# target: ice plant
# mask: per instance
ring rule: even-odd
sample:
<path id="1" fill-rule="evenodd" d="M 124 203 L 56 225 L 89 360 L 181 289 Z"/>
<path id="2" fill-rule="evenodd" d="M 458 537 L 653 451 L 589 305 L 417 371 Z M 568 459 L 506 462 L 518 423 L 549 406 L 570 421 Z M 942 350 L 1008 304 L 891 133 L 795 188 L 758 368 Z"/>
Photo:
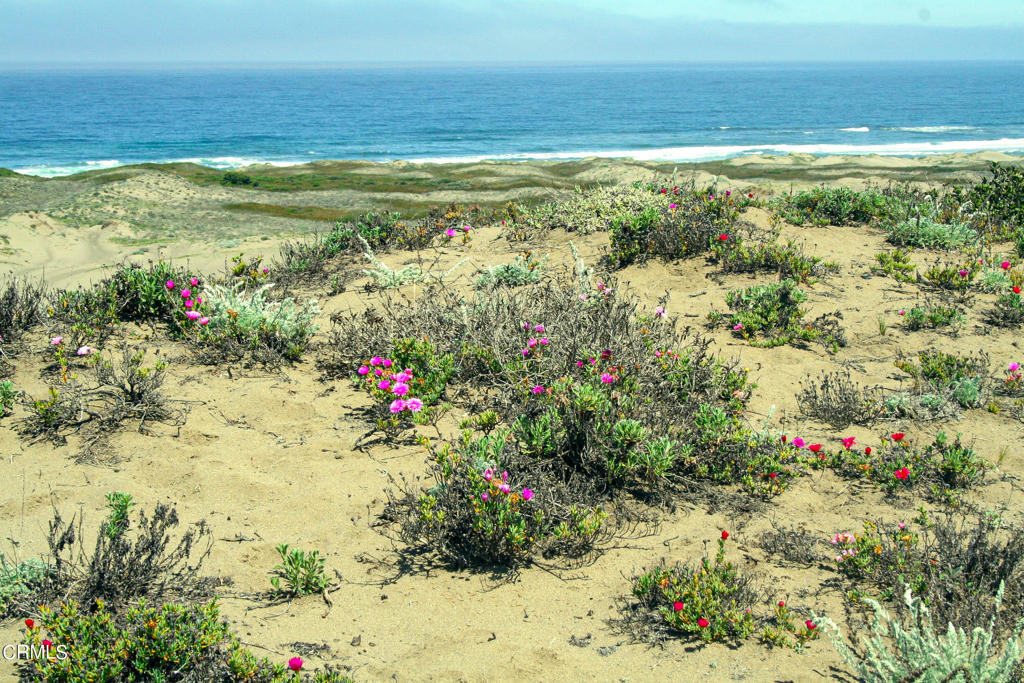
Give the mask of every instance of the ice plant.
<path id="1" fill-rule="evenodd" d="M 524 501 L 528 501 L 533 497 L 534 493 L 530 488 L 524 488 L 522 492 L 522 497 Z"/>
<path id="2" fill-rule="evenodd" d="M 359 375 L 366 375 L 370 372 L 368 366 L 364 365 L 357 370 L 357 371 Z"/>
<path id="3" fill-rule="evenodd" d="M 892 432 L 891 437 L 893 441 L 898 442 L 902 441 L 906 434 L 902 433 L 893 433 Z"/>
<path id="4" fill-rule="evenodd" d="M 602 383 L 609 384 L 615 382 L 615 376 L 608 373 L 602 373 L 600 379 Z"/>
<path id="5" fill-rule="evenodd" d="M 806 442 L 801 437 L 797 437 L 792 440 L 792 444 L 794 447 L 799 449 L 804 447 Z"/>
<path id="6" fill-rule="evenodd" d="M 908 479 L 909 475 L 909 469 L 906 467 L 904 467 L 899 469 L 895 470 L 895 477 L 900 480 L 904 480 Z"/>
<path id="7" fill-rule="evenodd" d="M 409 391 L 409 386 L 404 383 L 399 383 L 392 386 L 392 393 L 398 396 L 405 396 Z"/>
<path id="8" fill-rule="evenodd" d="M 194 277 L 192 277 L 189 282 L 192 287 L 197 286 L 199 281 L 198 282 L 198 278 Z"/>
<path id="9" fill-rule="evenodd" d="M 303 665 L 303 660 L 299 657 L 292 657 L 288 663 L 288 667 L 294 672 L 300 671 Z"/>
<path id="10" fill-rule="evenodd" d="M 190 289 L 184 289 L 182 290 L 181 291 L 181 297 L 186 299 L 190 298 L 192 293 Z"/>
<path id="11" fill-rule="evenodd" d="M 706 618 L 700 617 L 702 618 L 699 618 L 697 623 L 700 628 L 707 628 L 710 624 L 710 623 Z"/>
<path id="12" fill-rule="evenodd" d="M 841 440 L 846 450 L 850 450 L 851 447 L 857 443 L 854 437 L 846 437 Z"/>
<path id="13" fill-rule="evenodd" d="M 1010 269 L 1011 265 L 1010 261 L 1005 261 L 1000 264 L 1000 265 L 1002 269 L 1006 270 Z"/>
<path id="14" fill-rule="evenodd" d="M 423 404 L 422 400 L 414 397 L 406 400 L 405 403 L 405 408 L 411 412 L 418 412 L 423 409 Z"/>
<path id="15" fill-rule="evenodd" d="M 176 284 L 172 281 L 174 280 L 169 280 L 166 282 L 166 286 L 168 290 L 173 290 Z"/>
<path id="16" fill-rule="evenodd" d="M 406 407 L 406 402 L 402 399 L 396 399 L 392 401 L 389 407 L 391 413 L 396 414 L 402 412 Z"/>

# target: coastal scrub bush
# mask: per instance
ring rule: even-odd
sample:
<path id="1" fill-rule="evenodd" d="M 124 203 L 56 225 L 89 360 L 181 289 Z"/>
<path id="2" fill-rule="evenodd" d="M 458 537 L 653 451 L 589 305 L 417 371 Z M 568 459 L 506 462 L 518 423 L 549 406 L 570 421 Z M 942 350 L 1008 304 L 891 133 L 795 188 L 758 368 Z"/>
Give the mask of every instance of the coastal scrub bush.
<path id="1" fill-rule="evenodd" d="M 799 306 L 806 301 L 806 293 L 797 287 L 797 280 L 788 279 L 780 282 L 763 285 L 757 285 L 741 290 L 731 290 L 726 297 L 726 303 L 733 312 L 726 320 L 727 325 L 732 328 L 734 334 L 745 339 L 753 346 L 768 347 L 819 340 L 832 350 L 846 345 L 845 334 L 838 323 L 842 313 L 826 314 L 809 323 L 802 321 L 806 311 Z M 713 313 L 708 318 L 714 323 L 723 318 L 721 314 Z"/>
<path id="2" fill-rule="evenodd" d="M 838 653 L 855 672 L 858 680 L 868 683 L 893 683 L 910 680 L 931 683 L 945 682 L 968 683 L 975 681 L 1009 682 L 1024 656 L 1024 645 L 1020 637 L 1023 621 L 1003 644 L 1001 652 L 996 648 L 993 624 L 1002 602 L 1003 586 L 1000 587 L 988 629 L 977 625 L 968 636 L 962 625 L 958 628 L 953 622 L 947 622 L 948 628 L 944 636 L 936 635 L 931 612 L 922 599 L 913 595 L 909 586 L 904 591 L 905 612 L 909 626 L 905 627 L 885 610 L 880 603 L 869 598 L 864 600 L 875 612 L 870 628 L 871 636 L 861 638 L 859 648 L 855 649 L 846 643 L 837 625 L 826 617 L 815 617 L 815 621 L 823 627 Z"/>
<path id="3" fill-rule="evenodd" d="M 50 568 L 42 561 L 33 558 L 22 562 L 10 561 L 0 552 L 0 619 L 28 614 L 38 606 L 32 602 L 33 597 L 42 589 L 49 580 Z"/>
<path id="4" fill-rule="evenodd" d="M 909 331 L 917 331 L 923 329 L 932 329 L 949 328 L 955 333 L 962 327 L 966 319 L 960 307 L 936 304 L 924 304 L 905 310 L 903 327 Z"/>
<path id="5" fill-rule="evenodd" d="M 983 212 L 991 225 L 1006 224 L 1017 226 L 1024 226 L 1024 169 L 1016 166 L 1004 166 L 993 162 L 990 168 L 991 176 L 971 186 L 955 186 L 951 188 L 950 199 L 954 206 L 971 211 Z"/>
<path id="6" fill-rule="evenodd" d="M 919 216 L 917 218 L 893 223 L 887 226 L 887 240 L 898 247 L 917 247 L 952 250 L 961 249 L 969 245 L 976 245 L 980 240 L 980 235 L 966 222 L 940 223 L 931 218 Z"/>
<path id="7" fill-rule="evenodd" d="M 1024 302 L 1021 295 L 1019 286 L 1014 286 L 1010 292 L 1000 295 L 996 301 L 986 314 L 986 318 L 990 323 L 1002 327 L 1017 327 L 1024 323 Z"/>
<path id="8" fill-rule="evenodd" d="M 254 187 L 259 184 L 248 175 L 234 171 L 226 171 L 222 177 L 222 182 L 224 185 L 243 186 L 250 186 Z"/>
<path id="9" fill-rule="evenodd" d="M 31 619 L 25 635 L 25 643 L 44 656 L 30 657 L 18 667 L 19 680 L 25 683 L 103 681 L 109 683 L 127 683 L 131 681 L 216 681 L 226 683 L 346 683 L 352 680 L 331 668 L 300 676 L 301 658 L 292 658 L 287 666 L 256 657 L 230 633 L 227 622 L 222 620 L 216 600 L 200 605 L 168 604 L 153 606 L 141 599 L 120 612 L 113 611 L 102 600 L 90 605 L 68 601 L 54 609 L 44 608 L 38 623 Z"/>
<path id="10" fill-rule="evenodd" d="M 119 302 L 116 293 L 110 283 L 97 285 L 90 289 L 66 290 L 58 290 L 51 298 L 47 313 L 52 322 L 56 324 L 71 346 L 79 347 L 90 343 L 103 343 L 113 332 L 119 321 Z"/>
<path id="11" fill-rule="evenodd" d="M 595 232 L 607 231 L 611 228 L 613 221 L 624 215 L 637 215 L 649 208 L 656 208 L 664 205 L 662 198 L 648 190 L 630 186 L 610 186 L 585 189 L 577 187 L 572 195 L 553 202 L 531 206 L 520 206 L 514 218 L 506 223 L 506 231 L 509 236 L 518 239 L 535 239 L 550 230 L 559 229 L 586 235 Z"/>
<path id="12" fill-rule="evenodd" d="M 913 273 L 917 267 L 909 261 L 910 251 L 898 248 L 890 252 L 884 251 L 876 254 L 875 258 L 879 265 L 870 267 L 871 273 L 888 275 L 899 282 L 914 282 L 916 278 Z"/>
<path id="13" fill-rule="evenodd" d="M 744 240 L 740 235 L 733 235 L 726 239 L 713 242 L 711 250 L 711 259 L 719 264 L 723 272 L 729 273 L 742 272 L 778 272 L 780 279 L 794 279 L 802 283 L 810 283 L 813 278 L 837 271 L 838 267 L 830 263 L 823 263 L 821 258 L 807 256 L 791 239 L 783 245 L 776 242 L 774 235 L 756 242 Z"/>
<path id="14" fill-rule="evenodd" d="M 515 287 L 538 282 L 541 276 L 543 260 L 537 260 L 530 251 L 524 251 L 517 255 L 513 262 L 489 267 L 478 278 L 475 283 L 476 289 L 494 289 L 500 286 Z"/>
<path id="15" fill-rule="evenodd" d="M 913 380 L 912 394 L 919 396 L 937 396 L 950 399 L 963 408 L 975 408 L 984 404 L 989 392 L 989 356 L 981 350 L 975 354 L 963 356 L 931 349 L 920 351 L 917 355 L 917 361 L 901 358 L 895 362 L 896 367 L 908 374 Z"/>
<path id="16" fill-rule="evenodd" d="M 862 533 L 836 533 L 832 542 L 836 570 L 856 589 L 854 594 L 863 596 L 865 589 L 886 602 L 897 599 L 893 588 L 903 582 L 929 606 L 941 623 L 953 622 L 968 627 L 984 625 L 982 614 L 993 609 L 1000 592 L 1006 609 L 990 627 L 995 635 L 1005 635 L 1016 627 L 1024 603 L 1024 594 L 1020 582 L 1024 572 L 1024 544 L 1017 528 L 1004 526 L 997 517 L 956 512 L 945 514 L 932 521 L 921 511 L 916 519 L 897 522 L 865 521 Z"/>
<path id="17" fill-rule="evenodd" d="M 833 225 L 839 226 L 870 222 L 890 215 L 892 202 L 886 195 L 876 189 L 870 189 L 860 192 L 844 187 L 831 188 L 822 186 L 779 198 L 773 202 L 775 209 L 786 221 L 795 225 L 803 225 L 808 222 L 816 226 Z"/>
<path id="18" fill-rule="evenodd" d="M 851 424 L 868 425 L 881 416 L 883 409 L 881 399 L 876 390 L 864 388 L 853 381 L 848 369 L 834 372 L 822 372 L 815 381 L 809 374 L 801 383 L 801 390 L 796 397 L 802 414 L 822 421 L 837 429 L 845 428 Z"/>
<path id="19" fill-rule="evenodd" d="M 13 344 L 19 340 L 23 334 L 41 322 L 45 292 L 44 287 L 41 283 L 34 283 L 28 280 L 15 277 L 6 277 L 0 288 L 0 349 L 5 354 L 9 353 Z"/>
<path id="20" fill-rule="evenodd" d="M 317 327 L 312 320 L 320 312 L 316 302 L 296 303 L 291 297 L 276 301 L 269 300 L 268 291 L 274 284 L 266 284 L 254 290 L 243 289 L 239 286 L 208 285 L 204 303 L 206 315 L 198 320 L 191 339 L 199 356 L 217 362 L 219 353 L 211 353 L 210 349 L 238 358 L 250 353 L 263 362 L 271 362 L 275 359 L 297 360 L 304 351 Z"/>

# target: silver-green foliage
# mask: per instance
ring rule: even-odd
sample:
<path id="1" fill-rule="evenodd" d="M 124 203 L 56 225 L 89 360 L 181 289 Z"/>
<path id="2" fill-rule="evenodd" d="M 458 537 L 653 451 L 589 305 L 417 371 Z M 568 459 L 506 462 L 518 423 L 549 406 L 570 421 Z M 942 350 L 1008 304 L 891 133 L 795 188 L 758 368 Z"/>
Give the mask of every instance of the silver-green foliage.
<path id="1" fill-rule="evenodd" d="M 214 331 L 221 328 L 231 328 L 254 335 L 260 332 L 272 331 L 284 338 L 295 340 L 305 340 L 318 328 L 311 322 L 320 310 L 315 300 L 300 304 L 289 298 L 278 301 L 269 300 L 266 293 L 275 285 L 271 284 L 264 285 L 253 291 L 246 290 L 239 283 L 232 287 L 209 285 L 204 292 L 204 301 L 210 321 L 209 326 Z"/>
<path id="2" fill-rule="evenodd" d="M 1012 673 L 1024 657 L 1024 643 L 1020 640 L 1024 619 L 1020 621 L 1014 633 L 1002 645 L 1002 651 L 998 652 L 994 637 L 995 613 L 1002 602 L 1004 587 L 1001 583 L 988 629 L 977 627 L 969 634 L 950 623 L 944 636 L 935 633 L 929 611 L 920 598 L 913 596 L 910 587 L 906 587 L 904 598 L 910 617 L 910 627 L 906 628 L 896 620 L 875 600 L 865 599 L 874 611 L 871 636 L 861 638 L 859 651 L 852 648 L 844 639 L 837 625 L 828 618 L 815 616 L 814 621 L 826 632 L 840 656 L 856 673 L 858 680 L 868 683 L 893 683 L 897 681 L 912 681 L 916 683 L 937 683 L 941 681 L 964 683 L 996 683 L 1010 680 Z"/>
<path id="3" fill-rule="evenodd" d="M 524 209 L 523 216 L 519 219 L 520 227 L 531 232 L 554 229 L 563 229 L 584 234 L 609 230 L 613 219 L 624 214 L 637 214 L 649 207 L 660 207 L 666 204 L 663 197 L 640 187 L 624 186 L 612 186 L 589 189 L 577 188 L 572 196 L 560 201 Z"/>
<path id="4" fill-rule="evenodd" d="M 10 563 L 0 552 L 0 617 L 11 616 L 11 611 L 20 599 L 29 596 L 49 579 L 51 568 L 43 562 L 35 559 L 30 559 L 20 563 Z"/>
<path id="5" fill-rule="evenodd" d="M 476 289 L 493 289 L 499 286 L 517 287 L 532 283 L 539 282 L 541 275 L 541 263 L 529 260 L 518 254 L 513 262 L 490 267 L 479 276 L 475 284 Z"/>
<path id="6" fill-rule="evenodd" d="M 377 259 L 368 242 L 361 236 L 356 236 L 363 247 L 364 255 L 374 268 L 362 270 L 365 275 L 370 276 L 382 290 L 421 282 L 426 279 L 441 282 L 447 278 L 457 269 L 465 263 L 467 259 L 463 259 L 459 261 L 449 269 L 440 273 L 425 273 L 419 265 L 411 264 L 399 270 L 393 270 Z"/>
<path id="7" fill-rule="evenodd" d="M 979 242 L 980 236 L 967 222 L 940 223 L 929 217 L 918 217 L 892 224 L 888 228 L 888 241 L 898 246 L 907 246 L 946 249 L 956 249 Z"/>

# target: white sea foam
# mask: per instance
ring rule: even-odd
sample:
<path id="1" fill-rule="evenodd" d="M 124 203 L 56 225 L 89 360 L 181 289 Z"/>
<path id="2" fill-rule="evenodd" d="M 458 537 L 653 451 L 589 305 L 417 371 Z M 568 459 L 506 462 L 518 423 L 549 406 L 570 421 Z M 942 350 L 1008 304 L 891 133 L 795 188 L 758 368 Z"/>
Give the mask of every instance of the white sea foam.
<path id="1" fill-rule="evenodd" d="M 113 168 L 122 164 L 117 160 L 93 160 L 75 164 L 61 165 L 55 165 L 43 164 L 11 169 L 18 173 L 43 177 L 52 177 L 75 174 L 85 171 L 107 168 Z"/>
<path id="2" fill-rule="evenodd" d="M 975 126 L 957 125 L 940 125 L 938 126 L 924 126 L 896 127 L 886 129 L 907 132 L 932 133 L 939 133 L 957 131 L 977 130 Z"/>
<path id="3" fill-rule="evenodd" d="M 865 126 L 866 127 L 853 127 L 841 128 L 840 131 L 851 132 L 870 132 L 870 128 Z"/>
<path id="4" fill-rule="evenodd" d="M 644 161 L 700 161 L 729 158 L 735 156 L 780 153 L 796 153 L 816 155 L 859 155 L 916 156 L 964 152 L 995 151 L 1014 153 L 1024 153 L 1024 138 L 1003 138 L 991 140 L 973 140 L 864 144 L 784 144 L 676 147 L 653 149 L 563 152 L 544 153 L 411 158 L 406 160 L 415 163 L 470 163 L 488 160 L 567 160 L 592 157 L 605 158 L 631 158 Z"/>

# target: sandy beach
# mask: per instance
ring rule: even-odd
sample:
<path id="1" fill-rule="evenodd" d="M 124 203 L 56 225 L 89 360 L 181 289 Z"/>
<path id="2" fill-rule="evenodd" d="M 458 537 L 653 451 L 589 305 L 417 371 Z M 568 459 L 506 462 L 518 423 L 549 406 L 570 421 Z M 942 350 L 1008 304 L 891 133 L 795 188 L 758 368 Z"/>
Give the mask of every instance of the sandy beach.
<path id="1" fill-rule="evenodd" d="M 29 409 L 19 404 L 0 426 L 0 550 L 24 559 L 43 553 L 53 508 L 84 517 L 87 530 L 104 519 L 106 492 L 130 491 L 142 508 L 174 503 L 184 524 L 207 520 L 215 540 L 203 573 L 232 579 L 219 601 L 234 633 L 257 654 L 282 663 L 299 652 L 309 664 L 338 663 L 357 681 L 604 680 L 822 681 L 851 680 L 827 639 L 816 639 L 804 651 L 766 648 L 752 639 L 737 647 L 669 641 L 658 647 L 634 641 L 611 624 L 630 589 L 628 576 L 661 560 L 692 562 L 727 529 L 732 559 L 773 597 L 802 615 L 827 614 L 844 627 L 850 612 L 826 543 L 836 532 L 859 531 L 864 520 L 909 521 L 916 511 L 880 491 L 821 470 L 800 478 L 785 492 L 749 509 L 682 500 L 658 509 L 659 526 L 648 535 L 621 539 L 592 563 L 565 573 L 528 567 L 513 581 L 409 558 L 376 527 L 392 481 L 425 476 L 425 451 L 415 446 L 355 448 L 368 428 L 360 412 L 371 400 L 345 379 L 323 379 L 315 361 L 332 328 L 332 315 L 375 309 L 386 294 L 370 287 L 358 254 L 350 261 L 345 292 L 297 288 L 293 295 L 319 301 L 315 342 L 299 361 L 275 369 L 194 364 L 183 346 L 145 325 L 125 324 L 104 348 L 126 341 L 170 362 L 164 393 L 182 402 L 188 418 L 180 428 L 156 424 L 148 435 L 127 427 L 112 435 L 104 458 L 79 463 L 80 438 L 72 433 L 63 445 L 21 438 L 14 427 Z M 936 188 L 983 178 L 991 162 L 1019 163 L 1020 158 L 992 152 L 921 157 L 757 156 L 697 164 L 667 164 L 597 158 L 573 162 L 486 162 L 452 165 L 326 161 L 284 168 L 258 166 L 236 169 L 256 185 L 224 185 L 223 173 L 184 164 L 117 168 L 55 179 L 0 175 L 0 269 L 65 289 L 101 280 L 117 263 L 171 260 L 201 273 L 220 273 L 236 254 L 273 261 L 283 243 L 330 229 L 336 218 L 389 209 L 413 214 L 452 202 L 495 210 L 510 202 L 560 201 L 582 188 L 649 183 L 708 186 L 765 200 L 817 185 L 884 188 L 894 182 Z M 1024 523 L 1020 484 L 1024 471 L 1022 422 L 980 407 L 953 419 L 927 423 L 898 418 L 838 431 L 801 413 L 795 398 L 807 376 L 847 368 L 860 384 L 895 391 L 908 384 L 893 362 L 928 347 L 962 355 L 985 349 L 994 369 L 1024 359 L 1018 330 L 985 326 L 982 314 L 998 294 L 977 293 L 959 335 L 930 330 L 907 332 L 898 313 L 923 301 L 920 287 L 872 273 L 876 253 L 890 249 L 884 230 L 869 225 L 813 227 L 779 222 L 765 204 L 742 213 L 743 224 L 791 239 L 808 254 L 834 261 L 839 271 L 808 288 L 808 319 L 839 310 L 849 343 L 834 354 L 820 346 L 755 348 L 722 327 L 706 330 L 707 313 L 723 309 L 728 291 L 779 279 L 772 273 L 724 273 L 701 257 L 633 265 L 614 273 L 614 286 L 653 309 L 665 294 L 670 322 L 708 334 L 718 356 L 736 359 L 757 384 L 743 417 L 815 444 L 852 436 L 861 444 L 878 443 L 880 434 L 899 430 L 923 444 L 939 429 L 964 436 L 993 467 L 984 484 L 965 494 L 978 510 L 998 510 L 1006 523 Z M 478 273 L 527 249 L 545 259 L 546 272 L 572 268 L 571 239 L 588 265 L 597 266 L 608 249 L 608 232 L 576 235 L 558 229 L 520 243 L 494 224 L 476 228 L 470 244 L 435 244 L 428 255 L 398 250 L 377 255 L 392 269 L 428 261 L 435 273 L 457 266 L 449 286 L 470 292 Z M 328 606 L 319 594 L 274 604 L 264 598 L 280 542 L 321 551 L 337 588 Z M 37 399 L 47 392 L 51 329 L 37 328 L 27 336 L 10 378 L 19 390 Z M 759 541 L 776 526 L 803 528 L 821 538 L 820 561 L 802 566 L 768 554 Z M 911 259 L 921 269 L 946 254 L 915 248 Z M 0 644 L 20 640 L 20 622 L 0 626 Z M 445 418 L 445 436 L 456 436 L 462 413 Z M 1011 242 L 994 244 L 991 258 L 1012 254 Z M 0 662 L 0 680 L 16 680 L 10 663 Z M 406 285 L 403 295 L 422 296 L 421 285 Z"/>

